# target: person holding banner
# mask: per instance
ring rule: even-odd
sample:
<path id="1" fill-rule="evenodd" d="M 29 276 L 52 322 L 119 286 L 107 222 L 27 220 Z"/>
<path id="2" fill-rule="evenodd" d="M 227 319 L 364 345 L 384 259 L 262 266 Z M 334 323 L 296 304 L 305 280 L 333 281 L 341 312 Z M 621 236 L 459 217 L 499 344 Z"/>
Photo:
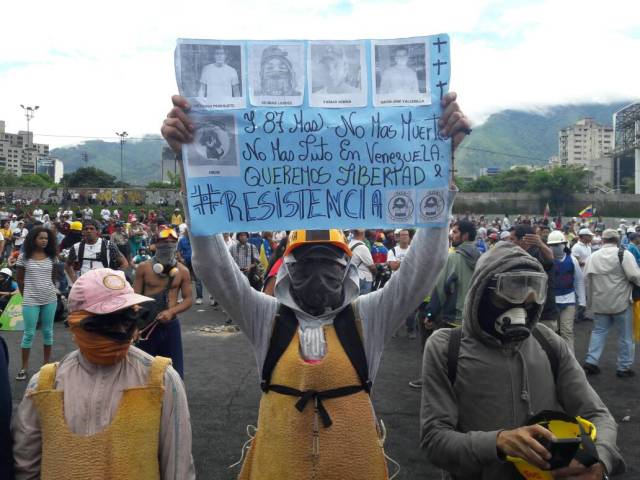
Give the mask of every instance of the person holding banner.
<path id="1" fill-rule="evenodd" d="M 432 289 L 446 259 L 448 247 L 448 229 L 446 225 L 419 230 L 402 266 L 380 290 L 360 296 L 357 269 L 351 261 L 352 252 L 340 230 L 296 230 L 291 233 L 275 285 L 275 298 L 254 290 L 231 256 L 221 235 L 192 237 L 193 266 L 207 288 L 250 340 L 261 372 L 262 395 L 257 432 L 239 475 L 240 479 L 322 479 L 381 480 L 389 478 L 383 447 L 385 426 L 376 420 L 369 393 L 379 368 L 384 345 L 403 321 Z M 189 106 L 183 97 L 173 96 L 173 109 L 164 122 L 161 132 L 178 156 L 184 143 L 193 141 L 192 123 L 187 115 Z M 455 148 L 469 131 L 469 122 L 457 106 L 455 93 L 448 93 L 442 101 L 443 112 L 439 126 L 441 135 L 451 137 Z M 456 191 L 453 185 L 444 204 L 446 218 L 450 213 Z"/>

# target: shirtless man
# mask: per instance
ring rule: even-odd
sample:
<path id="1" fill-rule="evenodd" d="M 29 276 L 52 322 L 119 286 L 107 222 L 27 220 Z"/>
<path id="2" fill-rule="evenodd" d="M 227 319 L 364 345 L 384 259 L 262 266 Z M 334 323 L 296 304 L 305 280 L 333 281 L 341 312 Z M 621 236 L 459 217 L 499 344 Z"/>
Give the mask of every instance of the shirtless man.
<path id="1" fill-rule="evenodd" d="M 172 358 L 174 368 L 183 379 L 183 357 L 180 324 L 177 315 L 189 309 L 192 305 L 192 289 L 189 271 L 186 266 L 176 261 L 176 252 L 178 237 L 172 228 L 165 227 L 158 232 L 155 257 L 142 263 L 137 267 L 134 285 L 134 291 L 139 294 L 154 298 L 155 302 L 152 307 L 151 315 L 155 315 L 155 319 L 140 332 L 140 337 L 136 346 L 154 356 L 158 355 Z M 178 303 L 178 293 L 182 294 L 183 301 Z"/>

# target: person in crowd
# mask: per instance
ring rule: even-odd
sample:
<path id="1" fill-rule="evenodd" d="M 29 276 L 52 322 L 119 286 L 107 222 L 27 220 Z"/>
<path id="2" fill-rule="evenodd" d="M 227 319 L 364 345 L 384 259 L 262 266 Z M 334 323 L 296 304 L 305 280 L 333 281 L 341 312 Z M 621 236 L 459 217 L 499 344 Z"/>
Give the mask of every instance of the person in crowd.
<path id="1" fill-rule="evenodd" d="M 0 337 L 0 445 L 3 445 L 0 449 L 0 478 L 8 480 L 13 480 L 14 476 L 11 429 L 10 431 L 12 411 L 12 398 L 10 381 L 9 376 L 9 354 L 7 345 L 4 338 Z"/>
<path id="2" fill-rule="evenodd" d="M 556 230 L 549 235 L 547 242 L 554 255 L 554 292 L 556 304 L 559 311 L 559 319 L 558 324 L 544 324 L 556 332 L 566 341 L 571 351 L 574 352 L 574 320 L 576 316 L 576 304 L 583 310 L 586 306 L 586 299 L 583 273 L 577 258 L 572 255 L 562 232 Z"/>
<path id="3" fill-rule="evenodd" d="M 13 451 L 17 479 L 37 478 L 50 479 L 134 479 L 189 480 L 196 479 L 191 450 L 191 429 L 188 405 L 183 383 L 167 358 L 153 357 L 131 345 L 137 333 L 139 305 L 153 300 L 135 293 L 121 271 L 101 268 L 87 272 L 75 282 L 69 296 L 69 328 L 79 348 L 64 357 L 60 363 L 47 364 L 31 379 L 13 421 Z"/>
<path id="4" fill-rule="evenodd" d="M 185 228 L 184 234 L 180 236 L 177 246 L 177 259 L 186 266 L 189 271 L 192 280 L 195 284 L 196 294 L 196 305 L 201 305 L 203 302 L 203 290 L 202 281 L 196 276 L 192 266 L 192 250 L 188 232 Z"/>
<path id="5" fill-rule="evenodd" d="M 174 368 L 184 378 L 183 356 L 180 321 L 177 315 L 188 310 L 192 305 L 192 290 L 189 272 L 186 266 L 176 260 L 176 252 L 178 239 L 175 230 L 170 227 L 166 226 L 158 231 L 158 239 L 154 258 L 139 265 L 136 270 L 134 289 L 136 293 L 149 296 L 155 300 L 145 313 L 147 324 L 142 330 L 136 346 L 152 355 L 161 355 L 171 358 Z M 178 303 L 178 295 L 182 296 L 183 301 Z"/>
<path id="6" fill-rule="evenodd" d="M 259 252 L 255 245 L 249 242 L 249 232 L 239 232 L 237 235 L 237 242 L 230 249 L 231 254 L 239 269 L 249 280 L 253 288 L 260 290 L 262 286 L 259 269 L 258 270 L 259 260 Z"/>
<path id="7" fill-rule="evenodd" d="M 591 245 L 593 234 L 589 228 L 581 228 L 578 233 L 578 242 L 571 247 L 572 255 L 577 259 L 581 269 L 584 271 L 585 266 L 588 259 L 592 252 Z"/>
<path id="8" fill-rule="evenodd" d="M 360 281 L 359 285 L 361 295 L 369 293 L 372 289 L 373 281 L 373 275 L 377 270 L 370 251 L 364 242 L 365 236 L 365 229 L 355 229 L 351 231 L 352 235 L 352 239 L 349 244 L 349 247 L 352 251 L 352 257 L 351 261 L 357 268 Z"/>
<path id="9" fill-rule="evenodd" d="M 616 443 L 617 425 L 612 415 L 589 383 L 567 344 L 543 325 L 538 325 L 547 295 L 547 274 L 539 262 L 513 243 L 501 242 L 481 257 L 476 266 L 464 310 L 464 322 L 461 328 L 437 330 L 427 341 L 422 367 L 421 443 L 429 460 L 446 472 L 443 478 L 462 480 L 481 479 L 515 480 L 523 478 L 508 459 L 514 459 L 536 470 L 529 478 L 547 478 L 540 469 L 549 469 L 551 456 L 544 443 L 557 440 L 552 431 L 532 421 L 532 417 L 556 412 L 574 421 L 578 415 L 595 426 L 597 435 L 590 456 L 574 457 L 567 468 L 552 472 L 555 478 L 577 478 L 587 480 L 599 480 L 624 471 L 625 465 Z"/>
<path id="10" fill-rule="evenodd" d="M 129 228 L 127 232 L 129 244 L 129 251 L 131 256 L 140 249 L 144 243 L 145 231 L 143 226 L 135 215 L 131 217 Z"/>
<path id="11" fill-rule="evenodd" d="M 516 224 L 511 232 L 511 242 L 520 247 L 532 256 L 539 261 L 548 276 L 546 301 L 541 316 L 541 322 L 547 322 L 552 325 L 557 325 L 552 329 L 558 333 L 559 312 L 555 303 L 554 286 L 554 259 L 552 250 L 544 243 L 539 235 L 535 234 L 532 225 Z"/>
<path id="12" fill-rule="evenodd" d="M 68 250 L 72 248 L 75 244 L 82 241 L 83 237 L 82 230 L 83 230 L 83 226 L 82 222 L 75 221 L 68 224 L 69 228 L 63 239 L 60 244 L 60 250 Z"/>
<path id="13" fill-rule="evenodd" d="M 398 243 L 389 250 L 387 259 L 389 267 L 392 273 L 398 271 L 409 250 L 411 241 L 411 235 L 408 229 L 401 229 L 398 233 Z M 413 311 L 405 320 L 405 326 L 407 333 L 408 339 L 417 339 L 415 314 Z"/>
<path id="14" fill-rule="evenodd" d="M 180 209 L 176 208 L 173 213 L 171 217 L 171 225 L 175 226 L 176 227 L 184 223 L 183 220 Z"/>
<path id="15" fill-rule="evenodd" d="M 24 328 L 21 346 L 22 352 L 22 365 L 15 379 L 22 381 L 27 379 L 29 359 L 37 324 L 40 322 L 43 336 L 43 364 L 49 363 L 53 342 L 53 326 L 57 303 L 57 290 L 55 286 L 57 254 L 57 249 L 55 237 L 51 231 L 42 227 L 34 227 L 25 239 L 24 248 L 17 261 L 16 265 L 18 286 L 23 298 L 22 305 Z"/>
<path id="16" fill-rule="evenodd" d="M 274 296 L 275 285 L 278 272 L 281 267 L 288 240 L 288 237 L 285 237 L 280 240 L 271 257 L 268 265 L 266 269 L 267 274 L 264 286 L 262 291 L 267 295 Z"/>
<path id="17" fill-rule="evenodd" d="M 13 279 L 13 273 L 11 269 L 5 267 L 0 270 L 0 313 L 4 310 L 11 299 L 11 297 L 19 292 L 18 285 Z"/>
<path id="18" fill-rule="evenodd" d="M 630 242 L 627 249 L 634 257 L 637 263 L 640 267 L 640 233 L 632 233 L 628 235 Z"/>
<path id="19" fill-rule="evenodd" d="M 16 223 L 18 224 L 12 233 L 13 243 L 13 247 L 14 251 L 22 251 L 22 247 L 29 232 L 30 231 L 24 227 L 25 223 L 22 219 Z"/>
<path id="20" fill-rule="evenodd" d="M 76 243 L 70 248 L 65 267 L 65 271 L 73 285 L 78 277 L 93 269 L 102 268 L 124 269 L 128 268 L 128 261 L 120 252 L 116 246 L 109 240 L 102 239 L 99 235 L 99 224 L 94 220 L 87 220 L 83 223 L 82 232 L 82 240 Z"/>
<path id="21" fill-rule="evenodd" d="M 435 328 L 458 326 L 462 324 L 465 299 L 469 290 L 471 279 L 477 262 L 481 255 L 475 245 L 476 235 L 476 227 L 471 221 L 462 219 L 456 222 L 451 231 L 451 245 L 454 250 L 449 252 L 445 266 L 439 275 L 427 306 L 429 313 L 419 324 L 419 328 L 421 335 L 421 347 L 420 352 L 422 352 L 427 339 Z M 408 383 L 411 388 L 420 389 L 422 385 L 421 378 Z"/>
<path id="22" fill-rule="evenodd" d="M 608 229 L 602 233 L 603 247 L 590 256 L 585 267 L 587 309 L 593 313 L 594 327 L 591 333 L 587 354 L 583 367 L 587 374 L 592 375 L 600 373 L 599 363 L 608 333 L 612 326 L 616 325 L 618 332 L 617 376 L 621 378 L 633 377 L 636 373 L 632 370 L 635 354 L 635 347 L 633 339 L 633 324 L 631 302 L 633 285 L 640 286 L 640 269 L 631 253 L 619 246 L 620 238 L 616 230 Z"/>
<path id="23" fill-rule="evenodd" d="M 130 252 L 129 237 L 126 231 L 122 222 L 118 221 L 114 223 L 115 227 L 115 231 L 110 234 L 110 239 L 111 243 L 116 245 L 116 246 L 120 252 L 126 259 L 130 259 L 134 252 Z"/>
<path id="24" fill-rule="evenodd" d="M 436 276 L 444 264 L 448 244 L 446 227 L 418 230 L 413 247 L 403 260 L 404 264 L 382 289 L 359 297 L 359 281 L 355 266 L 350 263 L 351 252 L 340 230 L 293 231 L 276 281 L 275 298 L 254 290 L 226 249 L 222 235 L 192 238 L 194 270 L 202 277 L 204 284 L 249 338 L 258 361 L 258 371 L 262 372 L 262 394 L 257 433 L 242 467 L 239 479 L 287 477 L 289 472 L 314 472 L 318 478 L 385 479 L 388 473 L 372 405 L 368 393 L 377 373 L 384 345 L 406 317 L 415 309 L 434 284 Z M 189 106 L 183 97 L 173 96 L 174 107 L 163 124 L 162 133 L 177 154 L 190 139 L 191 132 L 185 110 Z M 469 122 L 459 110 L 454 92 L 443 98 L 445 113 L 440 120 L 440 135 L 452 136 L 454 148 L 464 138 Z M 453 200 L 453 192 L 446 199 L 445 212 L 449 215 Z M 345 349 L 358 354 L 354 365 Z"/>

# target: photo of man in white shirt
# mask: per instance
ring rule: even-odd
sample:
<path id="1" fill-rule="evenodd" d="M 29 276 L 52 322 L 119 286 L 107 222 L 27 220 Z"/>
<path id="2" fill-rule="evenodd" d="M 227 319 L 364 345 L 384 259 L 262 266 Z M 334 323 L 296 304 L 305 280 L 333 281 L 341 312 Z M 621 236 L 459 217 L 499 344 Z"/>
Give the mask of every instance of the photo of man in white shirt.
<path id="1" fill-rule="evenodd" d="M 215 49 L 214 56 L 215 63 L 206 65 L 203 69 L 200 76 L 198 96 L 206 100 L 206 103 L 215 104 L 228 102 L 232 97 L 241 97 L 241 91 L 238 73 L 236 69 L 227 64 L 227 54 L 225 48 L 221 46 Z"/>

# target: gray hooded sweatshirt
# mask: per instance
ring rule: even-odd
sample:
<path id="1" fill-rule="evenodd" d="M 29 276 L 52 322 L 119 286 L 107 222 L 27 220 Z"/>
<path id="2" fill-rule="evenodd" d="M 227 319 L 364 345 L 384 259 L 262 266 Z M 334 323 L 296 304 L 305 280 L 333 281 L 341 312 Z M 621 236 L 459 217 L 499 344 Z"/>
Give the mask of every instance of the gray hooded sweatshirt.
<path id="1" fill-rule="evenodd" d="M 522 478 L 511 464 L 499 458 L 496 446 L 498 432 L 523 426 L 529 418 L 543 410 L 563 411 L 571 416 L 580 415 L 595 424 L 597 431 L 596 446 L 601 460 L 611 475 L 625 470 L 624 462 L 616 445 L 617 425 L 607 408 L 588 382 L 582 369 L 564 341 L 544 325 L 537 326 L 558 354 L 559 361 L 558 378 L 555 384 L 548 357 L 535 338 L 531 337 L 519 343 L 506 346 L 481 328 L 477 314 L 482 295 L 493 275 L 520 267 L 544 272 L 540 263 L 517 246 L 507 242 L 500 242 L 478 261 L 465 302 L 463 330 L 455 383 L 452 387 L 447 374 L 447 354 L 451 329 L 437 330 L 429 339 L 424 352 L 422 376 L 423 380 L 421 415 L 421 443 L 432 463 L 448 472 L 445 478 L 461 480 L 474 479 L 498 479 L 505 480 Z"/>

